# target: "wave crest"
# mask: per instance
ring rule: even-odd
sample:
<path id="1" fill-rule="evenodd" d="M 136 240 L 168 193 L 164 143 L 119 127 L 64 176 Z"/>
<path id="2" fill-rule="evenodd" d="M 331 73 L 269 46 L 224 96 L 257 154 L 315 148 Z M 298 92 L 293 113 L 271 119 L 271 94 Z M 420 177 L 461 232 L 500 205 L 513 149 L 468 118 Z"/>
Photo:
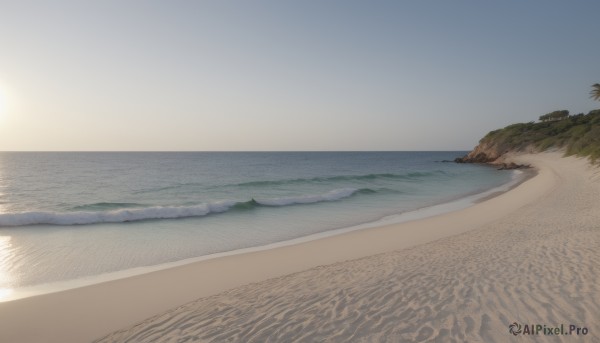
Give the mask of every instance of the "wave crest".
<path id="1" fill-rule="evenodd" d="M 253 187 L 266 186 L 281 185 L 303 183 L 312 183 L 316 182 L 319 183 L 326 182 L 347 181 L 376 180 L 380 179 L 395 180 L 408 180 L 412 179 L 432 176 L 440 174 L 445 174 L 445 172 L 440 170 L 428 172 L 411 172 L 403 174 L 395 174 L 391 173 L 375 174 L 353 175 L 341 175 L 326 177 L 302 178 L 292 179 L 274 180 L 254 181 L 241 183 L 234 185 L 241 187 Z"/>
<path id="2" fill-rule="evenodd" d="M 378 192 L 370 189 L 343 188 L 330 191 L 322 194 L 262 199 L 254 199 L 244 202 L 228 200 L 190 206 L 159 206 L 130 208 L 130 203 L 124 203 L 124 208 L 94 211 L 48 212 L 44 211 L 0 214 L 0 227 L 46 224 L 53 225 L 83 225 L 105 223 L 115 223 L 162 219 L 170 219 L 196 217 L 201 217 L 213 213 L 220 213 L 232 210 L 246 210 L 261 206 L 268 207 L 277 207 L 334 201 L 350 197 L 356 194 L 365 194 Z M 88 209 L 97 208 L 99 204 L 86 205 Z M 105 203 L 101 203 L 101 206 L 112 207 L 119 203 L 113 203 L 109 206 Z"/>
<path id="3" fill-rule="evenodd" d="M 400 174 L 386 173 L 380 173 L 357 175 L 341 175 L 306 178 L 285 179 L 275 180 L 263 180 L 210 186 L 209 188 L 227 188 L 231 187 L 254 188 L 274 186 L 322 183 L 349 182 L 358 181 L 393 180 L 415 180 L 443 175 L 447 175 L 447 172 L 440 170 L 432 171 L 417 171 Z M 139 190 L 134 192 L 136 194 L 150 193 L 174 190 L 179 189 L 186 188 L 207 187 L 205 185 L 195 182 L 189 183 L 181 183 L 162 187 Z"/>

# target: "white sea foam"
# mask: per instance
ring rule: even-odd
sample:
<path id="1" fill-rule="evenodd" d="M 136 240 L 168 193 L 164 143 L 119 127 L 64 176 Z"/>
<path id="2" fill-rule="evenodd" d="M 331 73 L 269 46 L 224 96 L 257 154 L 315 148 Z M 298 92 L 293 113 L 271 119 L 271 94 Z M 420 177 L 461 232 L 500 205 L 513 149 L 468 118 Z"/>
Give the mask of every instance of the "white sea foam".
<path id="1" fill-rule="evenodd" d="M 6 214 L 0 215 L 0 226 L 19 226 L 39 224 L 66 225 L 76 225 L 102 223 L 110 223 L 134 221 L 153 219 L 170 219 L 188 217 L 204 216 L 210 213 L 214 213 L 225 212 L 237 203 L 233 201 L 218 202 L 193 206 L 162 206 L 142 208 L 124 209 L 109 211 L 88 211 L 66 212 L 30 212 Z"/>
<path id="2" fill-rule="evenodd" d="M 0 227 L 7 226 L 21 226 L 41 224 L 60 225 L 79 225 L 103 223 L 115 223 L 159 219 L 170 219 L 205 216 L 212 213 L 226 212 L 240 202 L 229 200 L 190 206 L 160 206 L 140 208 L 129 208 L 106 211 L 45 212 L 44 211 L 34 212 L 12 213 L 0 214 Z M 286 206 L 298 204 L 308 204 L 338 200 L 352 196 L 359 189 L 349 188 L 331 190 L 330 192 L 321 194 L 253 200 L 256 204 L 266 206 Z"/>

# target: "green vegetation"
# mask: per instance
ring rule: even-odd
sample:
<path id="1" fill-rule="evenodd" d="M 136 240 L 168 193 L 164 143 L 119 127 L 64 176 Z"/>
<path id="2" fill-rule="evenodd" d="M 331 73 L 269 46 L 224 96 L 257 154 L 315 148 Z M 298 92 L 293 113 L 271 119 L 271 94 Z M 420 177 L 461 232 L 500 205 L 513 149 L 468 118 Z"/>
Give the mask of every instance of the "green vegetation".
<path id="1" fill-rule="evenodd" d="M 537 150 L 543 151 L 552 148 L 564 148 L 567 155 L 589 156 L 593 162 L 600 161 L 600 108 L 585 114 L 580 114 L 569 116 L 569 112 L 564 110 L 552 112 L 540 117 L 541 122 L 534 122 L 513 124 L 501 129 L 489 132 L 479 143 L 496 146 L 503 151 L 514 150 L 518 151 L 533 147 Z M 600 99 L 600 84 L 597 91 Z"/>

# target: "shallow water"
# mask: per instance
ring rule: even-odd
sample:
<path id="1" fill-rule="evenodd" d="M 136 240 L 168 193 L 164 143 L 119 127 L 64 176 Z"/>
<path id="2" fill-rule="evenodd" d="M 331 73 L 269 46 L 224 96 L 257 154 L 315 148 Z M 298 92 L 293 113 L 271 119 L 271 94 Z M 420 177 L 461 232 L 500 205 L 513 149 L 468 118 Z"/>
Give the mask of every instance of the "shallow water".
<path id="1" fill-rule="evenodd" d="M 137 267 L 154 265 L 243 248 L 263 245 L 369 222 L 388 216 L 460 198 L 504 184 L 511 180 L 513 173 L 484 166 L 441 162 L 462 155 L 466 152 L 263 152 L 218 153 L 204 152 L 161 152 L 151 153 L 0 153 L 0 289 L 15 289 L 113 272 Z"/>

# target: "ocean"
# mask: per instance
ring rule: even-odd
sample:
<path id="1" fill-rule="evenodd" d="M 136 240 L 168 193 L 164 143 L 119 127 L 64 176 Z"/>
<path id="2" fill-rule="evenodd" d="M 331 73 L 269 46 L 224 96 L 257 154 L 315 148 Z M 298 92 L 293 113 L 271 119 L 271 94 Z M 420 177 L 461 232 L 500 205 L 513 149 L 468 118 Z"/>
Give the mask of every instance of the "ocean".
<path id="1" fill-rule="evenodd" d="M 498 170 L 483 165 L 444 163 L 467 152 L 448 152 L 6 152 L 0 153 L 0 296 L 7 299 L 48 289 L 59 289 L 79 282 L 160 265 L 323 234 L 372 225 L 388 220 L 401 221 L 416 210 L 435 207 L 437 212 L 470 205 L 479 197 L 516 182 L 519 172 Z"/>

